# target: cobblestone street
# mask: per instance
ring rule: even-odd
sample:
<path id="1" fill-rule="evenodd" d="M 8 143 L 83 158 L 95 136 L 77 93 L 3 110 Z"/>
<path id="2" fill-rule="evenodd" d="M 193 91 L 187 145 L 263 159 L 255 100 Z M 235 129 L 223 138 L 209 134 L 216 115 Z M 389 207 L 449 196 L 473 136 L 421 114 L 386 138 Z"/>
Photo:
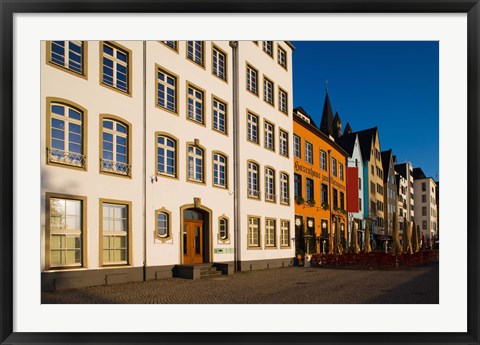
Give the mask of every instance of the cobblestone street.
<path id="1" fill-rule="evenodd" d="M 392 271 L 332 269 L 294 267 L 245 272 L 237 272 L 233 275 L 208 278 L 193 281 L 179 278 L 94 287 L 76 290 L 47 293 L 42 293 L 42 304 L 55 303 L 68 304 L 93 303 L 108 304 L 112 303 L 129 304 L 137 303 L 142 304 L 162 303 L 183 304 L 317 304 L 383 304 L 387 303 L 410 304 L 439 304 L 439 267 L 437 262 L 426 266 L 409 270 Z"/>

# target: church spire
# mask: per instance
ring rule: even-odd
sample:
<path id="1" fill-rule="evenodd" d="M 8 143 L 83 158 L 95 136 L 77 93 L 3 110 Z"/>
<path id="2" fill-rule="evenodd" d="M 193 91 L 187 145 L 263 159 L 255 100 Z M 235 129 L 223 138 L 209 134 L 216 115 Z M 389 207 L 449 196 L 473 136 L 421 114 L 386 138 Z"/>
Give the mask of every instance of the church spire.
<path id="1" fill-rule="evenodd" d="M 321 120 L 320 125 L 320 130 L 327 135 L 333 136 L 334 132 L 333 123 L 333 114 L 331 104 L 329 99 L 328 90 L 328 81 L 327 83 L 326 95 L 325 97 L 324 106 Z"/>

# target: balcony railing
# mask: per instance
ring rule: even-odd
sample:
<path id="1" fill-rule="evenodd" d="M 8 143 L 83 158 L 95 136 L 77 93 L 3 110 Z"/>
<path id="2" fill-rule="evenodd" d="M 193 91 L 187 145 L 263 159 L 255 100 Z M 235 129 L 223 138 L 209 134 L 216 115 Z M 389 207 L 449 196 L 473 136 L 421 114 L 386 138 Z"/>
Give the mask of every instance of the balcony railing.
<path id="1" fill-rule="evenodd" d="M 79 153 L 75 153 L 57 149 L 53 149 L 47 148 L 47 159 L 49 163 L 55 163 L 68 165 L 83 168 L 85 167 L 86 159 L 85 155 Z"/>
<path id="2" fill-rule="evenodd" d="M 290 198 L 282 196 L 280 198 L 280 203 L 283 204 L 289 204 L 290 202 Z"/>
<path id="3" fill-rule="evenodd" d="M 110 160 L 104 159 L 100 159 L 100 164 L 101 170 L 102 172 L 106 172 L 113 173 L 126 176 L 130 176 L 131 169 L 131 165 L 123 162 L 118 162 Z"/>

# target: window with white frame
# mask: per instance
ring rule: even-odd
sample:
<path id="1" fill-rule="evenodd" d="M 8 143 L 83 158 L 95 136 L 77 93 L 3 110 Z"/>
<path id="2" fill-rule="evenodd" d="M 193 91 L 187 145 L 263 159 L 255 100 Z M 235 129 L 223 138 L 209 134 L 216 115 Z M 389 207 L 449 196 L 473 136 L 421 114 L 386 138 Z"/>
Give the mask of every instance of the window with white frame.
<path id="1" fill-rule="evenodd" d="M 255 94 L 256 95 L 258 95 L 258 72 L 254 68 L 249 65 L 247 65 L 246 72 L 246 80 L 247 90 Z"/>
<path id="2" fill-rule="evenodd" d="M 325 171 L 327 171 L 327 158 L 326 151 L 325 153 L 322 149 L 320 152 L 320 168 Z"/>
<path id="3" fill-rule="evenodd" d="M 102 45 L 102 83 L 103 83 L 121 91 L 126 93 L 130 93 L 129 86 L 129 53 L 117 46 L 111 43 L 103 42 Z"/>
<path id="4" fill-rule="evenodd" d="M 81 75 L 85 75 L 84 60 L 84 49 L 85 43 L 82 41 L 51 41 L 50 44 L 50 57 L 49 55 L 50 62 L 66 69 Z"/>
<path id="5" fill-rule="evenodd" d="M 156 234 L 160 239 L 164 239 L 170 237 L 170 216 L 169 212 L 164 211 L 160 210 L 156 210 Z"/>
<path id="6" fill-rule="evenodd" d="M 157 174 L 166 175 L 166 176 L 175 177 L 177 176 L 177 144 L 176 140 L 166 135 L 161 134 L 157 136 L 157 151 L 156 155 L 157 159 Z"/>
<path id="7" fill-rule="evenodd" d="M 204 151 L 200 148 L 193 145 L 188 145 L 187 150 L 187 176 L 188 180 L 203 183 L 204 181 Z"/>
<path id="8" fill-rule="evenodd" d="M 248 162 L 248 195 L 249 197 L 258 198 L 260 197 L 259 176 L 259 165 L 253 162 Z"/>
<path id="9" fill-rule="evenodd" d="M 268 247 L 275 247 L 276 245 L 276 220 L 274 219 L 266 219 L 265 222 L 265 246 Z"/>
<path id="10" fill-rule="evenodd" d="M 287 157 L 289 156 L 288 147 L 289 149 L 288 137 L 288 133 L 280 129 L 279 134 L 279 151 L 280 155 Z"/>
<path id="11" fill-rule="evenodd" d="M 279 88 L 279 102 L 278 100 L 279 106 L 279 110 L 284 113 L 287 114 L 288 112 L 288 97 L 287 93 L 283 90 Z"/>
<path id="12" fill-rule="evenodd" d="M 301 141 L 300 137 L 294 134 L 293 138 L 294 140 L 294 156 L 301 158 Z"/>
<path id="13" fill-rule="evenodd" d="M 83 248 L 83 218 L 84 206 L 82 200 L 69 199 L 57 197 L 50 197 L 47 201 L 49 205 L 48 223 L 50 250 L 48 254 L 50 263 L 49 268 L 60 267 L 78 267 L 82 266 Z"/>
<path id="14" fill-rule="evenodd" d="M 265 200 L 274 202 L 276 201 L 275 188 L 275 172 L 273 169 L 269 168 L 265 168 Z"/>
<path id="15" fill-rule="evenodd" d="M 248 217 L 248 246 L 251 247 L 259 247 L 260 245 L 260 218 L 256 217 Z"/>
<path id="16" fill-rule="evenodd" d="M 305 142 L 305 159 L 307 163 L 313 164 L 313 148 L 312 144 L 306 141 Z"/>
<path id="17" fill-rule="evenodd" d="M 286 69 L 287 69 L 287 55 L 285 50 L 279 46 L 278 45 L 277 52 L 277 56 L 278 64 L 279 64 Z"/>
<path id="18" fill-rule="evenodd" d="M 274 143 L 275 143 L 274 134 L 275 130 L 274 125 L 266 121 L 265 120 L 264 127 L 265 132 L 264 135 L 264 147 L 270 150 L 275 150 Z"/>
<path id="19" fill-rule="evenodd" d="M 247 118 L 248 125 L 247 132 L 247 140 L 258 144 L 259 142 L 258 129 L 258 125 L 259 117 L 251 113 L 248 113 Z"/>
<path id="20" fill-rule="evenodd" d="M 273 57 L 273 41 L 263 41 L 263 45 L 262 47 L 264 52 L 268 54 L 269 56 Z"/>
<path id="21" fill-rule="evenodd" d="M 112 119 L 104 118 L 102 122 L 102 148 L 101 171 L 123 175 L 130 176 L 131 168 L 129 160 L 128 134 L 128 126 L 122 122 Z"/>
<path id="22" fill-rule="evenodd" d="M 216 76 L 223 80 L 226 80 L 226 65 L 227 61 L 226 58 L 226 54 L 218 49 L 219 48 L 214 47 L 213 49 L 212 62 L 212 73 Z"/>
<path id="23" fill-rule="evenodd" d="M 219 238 L 222 240 L 227 240 L 228 238 L 228 219 L 224 217 L 220 217 L 222 218 L 219 218 Z"/>
<path id="24" fill-rule="evenodd" d="M 204 122 L 204 92 L 188 84 L 187 107 L 188 105 L 187 114 L 187 118 L 198 123 L 203 124 Z"/>
<path id="25" fill-rule="evenodd" d="M 280 231 L 281 229 L 280 238 L 280 245 L 283 247 L 289 247 L 290 245 L 290 222 L 286 220 L 281 220 L 281 226 Z"/>
<path id="26" fill-rule="evenodd" d="M 227 158 L 223 155 L 218 153 L 214 153 L 213 156 L 213 185 L 218 187 L 227 188 Z"/>
<path id="27" fill-rule="evenodd" d="M 82 111 L 66 104 L 51 102 L 49 114 L 50 138 L 47 151 L 49 163 L 56 163 L 83 168 L 86 166 L 86 158 L 84 154 L 84 115 Z"/>
<path id="28" fill-rule="evenodd" d="M 272 81 L 265 77 L 264 78 L 264 84 L 263 82 L 264 89 L 263 87 L 264 93 L 264 101 L 272 105 L 274 104 L 273 94 L 274 90 L 274 85 Z"/>
<path id="29" fill-rule="evenodd" d="M 337 176 L 337 160 L 334 158 L 332 158 L 332 174 L 333 176 Z"/>
<path id="30" fill-rule="evenodd" d="M 177 77 L 159 68 L 157 70 L 157 102 L 156 102 L 158 106 L 177 113 Z"/>
<path id="31" fill-rule="evenodd" d="M 107 265 L 114 264 L 128 264 L 128 232 L 130 231 L 129 226 L 129 214 L 128 205 L 103 202 L 102 205 L 102 215 L 103 219 L 102 226 L 102 238 L 103 264 Z"/>
<path id="32" fill-rule="evenodd" d="M 204 42 L 202 41 L 187 41 L 187 58 L 201 66 L 205 65 L 204 64 Z"/>
<path id="33" fill-rule="evenodd" d="M 213 129 L 225 134 L 227 133 L 227 107 L 225 103 L 215 98 L 214 97 L 212 106 L 213 118 L 213 122 L 212 120 L 213 125 Z"/>
<path id="34" fill-rule="evenodd" d="M 280 203 L 282 204 L 286 204 L 288 205 L 290 201 L 289 194 L 289 178 L 288 174 L 284 173 L 280 173 Z"/>

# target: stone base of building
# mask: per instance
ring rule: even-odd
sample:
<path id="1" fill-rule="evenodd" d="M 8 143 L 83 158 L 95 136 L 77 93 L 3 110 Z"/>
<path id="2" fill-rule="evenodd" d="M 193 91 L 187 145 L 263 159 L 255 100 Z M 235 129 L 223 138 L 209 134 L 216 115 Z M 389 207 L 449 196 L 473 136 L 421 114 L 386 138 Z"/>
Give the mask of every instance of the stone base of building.
<path id="1" fill-rule="evenodd" d="M 123 267 L 121 268 L 84 269 L 63 271 L 47 271 L 41 273 L 41 291 L 56 291 L 89 287 L 94 286 L 108 285 L 131 282 L 143 281 L 143 267 Z"/>
<path id="2" fill-rule="evenodd" d="M 293 262 L 294 258 L 269 259 L 261 260 L 242 261 L 239 263 L 240 267 L 240 271 L 246 271 L 259 270 L 273 268 L 277 268 L 293 266 Z"/>

